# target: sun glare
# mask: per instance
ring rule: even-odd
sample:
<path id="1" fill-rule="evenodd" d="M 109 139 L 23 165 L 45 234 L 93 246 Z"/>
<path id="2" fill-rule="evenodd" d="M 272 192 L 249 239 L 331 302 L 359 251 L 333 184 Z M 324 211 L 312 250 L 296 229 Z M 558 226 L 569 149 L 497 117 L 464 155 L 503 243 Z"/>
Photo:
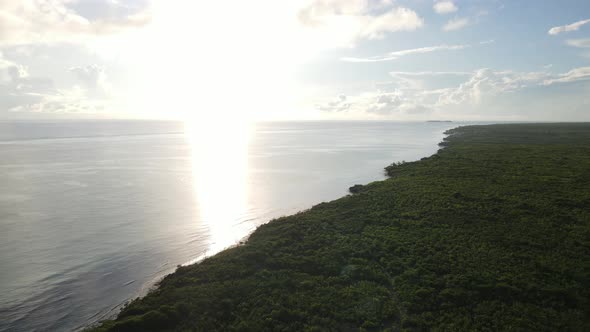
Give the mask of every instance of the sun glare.
<path id="1" fill-rule="evenodd" d="M 203 121 L 209 118 L 247 120 L 277 119 L 291 117 L 297 93 L 294 82 L 297 64 L 309 54 L 311 50 L 302 45 L 293 4 L 263 0 L 251 2 L 235 1 L 229 5 L 225 2 L 179 1 L 163 1 L 155 3 L 153 9 L 153 21 L 145 38 L 135 44 L 134 58 L 142 68 L 144 80 L 138 83 L 143 86 L 141 105 L 151 114 L 159 114 L 164 117 Z"/>
<path id="2" fill-rule="evenodd" d="M 251 128 L 248 123 L 230 122 L 223 123 L 219 122 L 187 122 L 185 132 L 192 149 L 193 176 L 196 199 L 199 208 L 200 220 L 206 224 L 209 230 L 209 254 L 214 254 L 238 242 L 241 236 L 249 231 L 238 229 L 248 210 L 248 163 L 247 154 Z"/>
<path id="3" fill-rule="evenodd" d="M 154 3 L 153 20 L 145 37 L 137 43 L 133 54 L 143 72 L 141 106 L 152 115 L 185 120 L 187 139 L 191 146 L 195 194 L 201 220 L 207 224 L 210 234 L 209 253 L 214 253 L 240 241 L 239 234 L 245 234 L 239 223 L 248 212 L 248 165 L 247 152 L 252 123 L 258 120 L 269 120 L 292 117 L 290 106 L 296 95 L 293 82 L 296 65 L 309 50 L 300 46 L 296 19 L 292 3 L 259 0 L 252 2 L 236 1 L 231 3 L 191 1 L 163 1 Z"/>

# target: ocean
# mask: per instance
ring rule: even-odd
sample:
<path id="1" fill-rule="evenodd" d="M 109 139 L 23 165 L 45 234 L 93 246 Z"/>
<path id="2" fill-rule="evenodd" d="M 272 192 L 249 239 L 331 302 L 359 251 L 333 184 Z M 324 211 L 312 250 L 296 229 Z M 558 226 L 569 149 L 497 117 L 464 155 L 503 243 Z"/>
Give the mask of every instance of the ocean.
<path id="1" fill-rule="evenodd" d="M 56 121 L 0 122 L 0 331 L 66 331 L 77 330 L 114 314 L 129 300 L 145 293 L 161 278 L 175 269 L 177 265 L 192 263 L 241 241 L 258 226 L 274 218 L 290 214 L 345 195 L 350 186 L 384 179 L 383 168 L 392 162 L 417 160 L 435 153 L 446 129 L 457 127 L 458 123 L 436 122 L 288 122 L 192 124 L 160 121 Z"/>

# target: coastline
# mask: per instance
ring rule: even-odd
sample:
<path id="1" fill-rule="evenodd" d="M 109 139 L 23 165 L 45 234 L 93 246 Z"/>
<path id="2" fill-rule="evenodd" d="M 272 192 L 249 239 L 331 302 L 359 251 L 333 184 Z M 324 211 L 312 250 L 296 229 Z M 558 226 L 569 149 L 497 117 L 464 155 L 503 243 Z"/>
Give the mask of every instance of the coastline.
<path id="1" fill-rule="evenodd" d="M 99 318 L 78 327 L 74 331 L 83 331 L 98 326 L 103 321 L 115 318 L 120 312 L 124 308 L 131 302 L 142 299 L 150 293 L 157 290 L 161 281 L 167 277 L 174 274 L 180 267 L 188 267 L 197 265 L 207 259 L 231 249 L 245 245 L 251 235 L 257 231 L 261 227 L 279 219 L 306 212 L 318 205 L 324 204 L 351 195 L 346 188 L 343 188 L 343 196 L 337 197 L 325 202 L 316 203 L 306 208 L 300 210 L 296 210 L 290 214 L 275 218 L 270 219 L 254 228 L 236 242 L 216 252 L 206 252 L 195 258 L 171 268 L 167 271 L 158 275 L 151 280 L 143 284 L 137 295 L 126 300 L 109 309 L 103 314 L 98 313 L 97 315 Z M 419 158 L 415 160 L 411 160 L 406 162 L 416 162 L 426 158 L 430 158 L 445 147 L 441 145 L 450 135 L 446 133 L 451 130 L 466 126 L 465 124 L 456 123 L 454 127 L 442 130 L 439 135 L 441 137 L 436 145 L 439 149 L 430 155 Z M 364 186 L 388 180 L 387 173 L 383 170 L 381 179 L 378 179 L 362 185 Z M 402 163 L 402 160 L 397 161 Z"/>
<path id="2" fill-rule="evenodd" d="M 451 129 L 438 152 L 417 162 L 395 164 L 386 180 L 371 183 L 360 193 L 317 205 L 309 210 L 277 219 L 258 228 L 244 245 L 228 249 L 197 264 L 181 268 L 162 280 L 156 291 L 126 307 L 116 320 L 104 322 L 96 331 L 121 330 L 132 331 L 156 324 L 162 329 L 183 330 L 195 325 L 202 329 L 221 329 L 230 328 L 262 330 L 277 328 L 296 330 L 315 328 L 347 329 L 351 328 L 460 329 L 503 328 L 510 326 L 527 329 L 543 326 L 550 329 L 579 329 L 584 327 L 584 305 L 590 296 L 583 286 L 589 277 L 581 269 L 589 263 L 583 247 L 583 232 L 561 226 L 560 220 L 590 231 L 583 207 L 589 179 L 583 176 L 585 167 L 589 163 L 590 124 L 522 124 L 462 127 Z M 555 264 L 565 265 L 568 269 L 554 270 Z M 540 183 L 551 183 L 551 192 Z"/>

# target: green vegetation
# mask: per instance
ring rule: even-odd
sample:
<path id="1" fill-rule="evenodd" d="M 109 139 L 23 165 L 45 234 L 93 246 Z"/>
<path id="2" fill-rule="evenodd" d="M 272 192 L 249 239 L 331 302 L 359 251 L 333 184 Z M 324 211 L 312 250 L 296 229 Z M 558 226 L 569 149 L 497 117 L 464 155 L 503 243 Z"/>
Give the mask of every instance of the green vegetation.
<path id="1" fill-rule="evenodd" d="M 513 125 L 471 126 L 450 130 L 443 149 L 433 156 L 417 162 L 395 164 L 386 168 L 390 179 L 365 185 L 359 192 L 294 215 L 278 219 L 259 228 L 244 245 L 227 250 L 196 265 L 180 268 L 161 282 L 160 287 L 141 300 L 134 301 L 122 311 L 116 320 L 104 322 L 96 331 L 211 330 L 262 331 L 378 330 L 503 331 L 590 331 L 590 124 L 525 124 Z"/>
<path id="2" fill-rule="evenodd" d="M 352 194 L 356 194 L 362 192 L 365 188 L 365 186 L 363 185 L 358 184 L 354 185 L 349 188 L 349 192 Z"/>

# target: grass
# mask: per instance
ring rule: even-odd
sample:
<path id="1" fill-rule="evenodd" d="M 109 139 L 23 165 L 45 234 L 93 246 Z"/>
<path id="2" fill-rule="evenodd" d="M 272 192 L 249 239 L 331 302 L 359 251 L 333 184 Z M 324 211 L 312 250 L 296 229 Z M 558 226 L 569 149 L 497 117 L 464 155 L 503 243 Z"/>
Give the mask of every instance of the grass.
<path id="1" fill-rule="evenodd" d="M 539 331 L 590 331 L 590 124 L 519 124 L 512 125 L 471 126 L 450 130 L 443 149 L 433 156 L 416 162 L 390 165 L 386 170 L 390 179 L 365 185 L 359 193 L 318 205 L 307 211 L 275 220 L 259 228 L 244 245 L 227 250 L 196 265 L 181 267 L 162 281 L 158 289 L 127 306 L 115 320 L 102 322 L 94 331 L 209 331 L 213 330 L 258 331 L 344 331 L 419 331 L 423 330 L 462 331 L 534 330 Z"/>

